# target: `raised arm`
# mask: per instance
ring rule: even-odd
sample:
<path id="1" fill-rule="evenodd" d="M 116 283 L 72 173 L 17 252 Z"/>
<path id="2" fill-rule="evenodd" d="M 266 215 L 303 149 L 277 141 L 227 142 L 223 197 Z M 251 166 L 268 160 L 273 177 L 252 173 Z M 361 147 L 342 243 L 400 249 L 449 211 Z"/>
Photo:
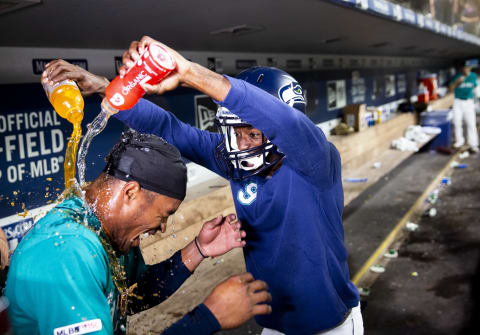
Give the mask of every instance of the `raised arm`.
<path id="1" fill-rule="evenodd" d="M 276 145 L 286 156 L 286 163 L 299 172 L 307 176 L 313 181 L 327 183 L 335 179 L 336 174 L 340 172 L 339 166 L 340 158 L 337 150 L 326 138 L 322 131 L 304 114 L 262 90 L 242 80 L 227 77 L 231 84 L 231 89 L 225 100 L 219 103 L 248 123 L 262 131 L 268 139 Z"/>
<path id="2" fill-rule="evenodd" d="M 322 131 L 311 122 L 305 115 L 295 111 L 289 106 L 265 92 L 242 81 L 223 76 L 187 60 L 168 46 L 164 46 L 173 56 L 177 64 L 177 70 L 158 85 L 154 86 L 144 85 L 146 92 L 161 94 L 180 85 L 194 88 L 206 94 L 260 130 L 287 155 L 287 163 L 299 172 L 309 177 L 312 181 L 327 185 L 340 176 L 340 158 L 338 152 L 332 144 L 328 142 Z M 129 50 L 124 53 L 123 60 L 125 67 L 121 71 L 125 71 L 139 56 L 148 44 L 155 41 L 149 37 L 144 37 L 138 42 L 132 42 Z"/>
<path id="3" fill-rule="evenodd" d="M 214 151 L 216 146 L 220 143 L 221 139 L 220 135 L 199 129 L 182 122 L 171 113 L 152 103 L 142 98 L 132 109 L 118 112 L 115 117 L 134 129 L 140 132 L 154 134 L 163 138 L 168 142 L 178 148 L 182 156 L 219 174 L 222 175 L 214 158 Z"/>
<path id="4" fill-rule="evenodd" d="M 220 141 L 220 135 L 200 130 L 184 123 L 177 119 L 173 114 L 146 100 L 141 99 L 131 110 L 121 111 L 114 116 L 125 123 L 130 127 L 142 133 L 150 133 L 162 137 L 170 143 L 177 147 L 184 157 L 221 175 L 214 158 L 214 150 Z M 48 63 L 42 77 L 42 81 L 48 81 L 52 84 L 68 79 L 76 81 L 83 95 L 86 96 L 96 93 L 103 96 L 108 85 L 109 81 L 104 77 L 96 75 L 63 60 L 59 59 Z"/>

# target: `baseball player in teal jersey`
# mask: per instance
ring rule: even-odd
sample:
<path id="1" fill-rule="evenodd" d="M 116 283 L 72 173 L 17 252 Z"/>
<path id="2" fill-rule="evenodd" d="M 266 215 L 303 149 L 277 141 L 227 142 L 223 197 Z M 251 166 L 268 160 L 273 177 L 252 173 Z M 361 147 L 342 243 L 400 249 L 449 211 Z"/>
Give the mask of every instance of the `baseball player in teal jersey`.
<path id="1" fill-rule="evenodd" d="M 476 122 L 474 99 L 475 89 L 477 86 L 477 75 L 471 71 L 472 67 L 468 61 L 463 64 L 461 72 L 457 73 L 452 79 L 449 87 L 450 91 L 454 91 L 453 115 L 453 119 L 455 134 L 455 140 L 454 147 L 459 148 L 463 146 L 465 142 L 463 131 L 463 120 L 466 123 L 468 144 L 472 153 L 476 153 L 479 151 L 478 134 Z"/>
<path id="2" fill-rule="evenodd" d="M 165 230 L 167 218 L 176 210 L 186 195 L 186 168 L 177 149 L 155 136 L 128 132 L 124 133 L 107 158 L 107 164 L 102 174 L 85 189 L 84 196 L 73 189 L 64 201 L 39 220 L 18 246 L 12 258 L 5 294 L 10 302 L 9 314 L 13 330 L 17 335 L 30 334 L 68 335 L 93 333 L 104 334 L 125 334 L 126 316 L 153 307 L 167 298 L 186 280 L 205 257 L 221 255 L 236 247 L 241 247 L 246 243 L 241 239 L 246 236 L 233 214 L 218 217 L 204 224 L 198 236 L 184 248 L 165 261 L 154 265 L 145 265 L 139 247 L 139 235 Z M 254 281 L 252 276 L 248 273 L 230 278 L 216 287 L 205 301 L 166 330 L 163 334 L 210 334 L 221 329 L 236 327 L 254 315 L 271 312 L 266 302 L 271 299 L 264 282 Z"/>

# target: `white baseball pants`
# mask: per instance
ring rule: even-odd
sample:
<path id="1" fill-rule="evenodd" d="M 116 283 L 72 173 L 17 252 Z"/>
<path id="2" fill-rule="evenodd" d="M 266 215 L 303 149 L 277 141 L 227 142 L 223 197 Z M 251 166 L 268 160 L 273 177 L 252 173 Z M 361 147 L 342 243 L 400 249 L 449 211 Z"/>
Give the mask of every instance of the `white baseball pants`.
<path id="1" fill-rule="evenodd" d="M 352 308 L 351 312 L 347 318 L 345 319 L 343 323 L 332 329 L 316 334 L 317 335 L 364 335 L 363 320 L 359 304 L 357 307 Z M 284 335 L 284 334 L 275 330 L 267 328 L 264 328 L 261 335 Z"/>
<path id="2" fill-rule="evenodd" d="M 465 143 L 465 139 L 463 133 L 463 120 L 466 123 L 467 137 L 468 144 L 473 148 L 478 148 L 479 143 L 476 123 L 476 119 L 475 108 L 473 99 L 464 100 L 460 99 L 454 99 L 453 108 L 453 118 L 455 137 L 455 147 L 461 147 Z"/>

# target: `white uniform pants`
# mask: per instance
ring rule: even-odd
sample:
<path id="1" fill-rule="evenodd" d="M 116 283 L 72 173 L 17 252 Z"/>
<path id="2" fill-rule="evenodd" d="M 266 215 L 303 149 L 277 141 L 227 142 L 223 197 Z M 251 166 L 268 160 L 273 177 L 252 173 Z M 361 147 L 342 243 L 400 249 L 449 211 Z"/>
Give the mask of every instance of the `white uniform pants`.
<path id="1" fill-rule="evenodd" d="M 478 148 L 479 143 L 476 122 L 475 108 L 473 99 L 464 100 L 460 99 L 454 99 L 453 108 L 453 117 L 455 137 L 455 146 L 458 147 L 462 146 L 466 142 L 463 133 L 463 120 L 466 124 L 467 136 L 468 144 L 473 148 Z"/>
<path id="2" fill-rule="evenodd" d="M 322 332 L 321 332 L 316 335 L 364 335 L 363 320 L 359 304 L 357 307 L 352 308 L 351 312 L 347 318 L 345 319 L 343 323 L 332 329 Z M 261 335 L 282 335 L 284 334 L 272 329 L 266 328 L 262 331 Z"/>

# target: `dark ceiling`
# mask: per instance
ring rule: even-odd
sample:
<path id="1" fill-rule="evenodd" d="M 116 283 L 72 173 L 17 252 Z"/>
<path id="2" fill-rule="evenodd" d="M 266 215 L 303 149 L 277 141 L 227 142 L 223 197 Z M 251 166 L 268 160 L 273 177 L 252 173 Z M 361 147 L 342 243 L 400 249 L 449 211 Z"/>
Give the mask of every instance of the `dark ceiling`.
<path id="1" fill-rule="evenodd" d="M 8 13 L 0 16 L 0 46 L 52 47 L 69 48 L 126 49 L 131 41 L 147 34 L 179 50 L 247 52 L 339 54 L 409 56 L 436 57 L 449 58 L 478 56 L 480 48 L 474 45 L 344 7 L 320 0 L 173 0 L 43 0 L 40 4 Z M 211 35 L 212 31 L 242 25 L 260 27 L 259 31 L 245 34 L 226 34 Z"/>

